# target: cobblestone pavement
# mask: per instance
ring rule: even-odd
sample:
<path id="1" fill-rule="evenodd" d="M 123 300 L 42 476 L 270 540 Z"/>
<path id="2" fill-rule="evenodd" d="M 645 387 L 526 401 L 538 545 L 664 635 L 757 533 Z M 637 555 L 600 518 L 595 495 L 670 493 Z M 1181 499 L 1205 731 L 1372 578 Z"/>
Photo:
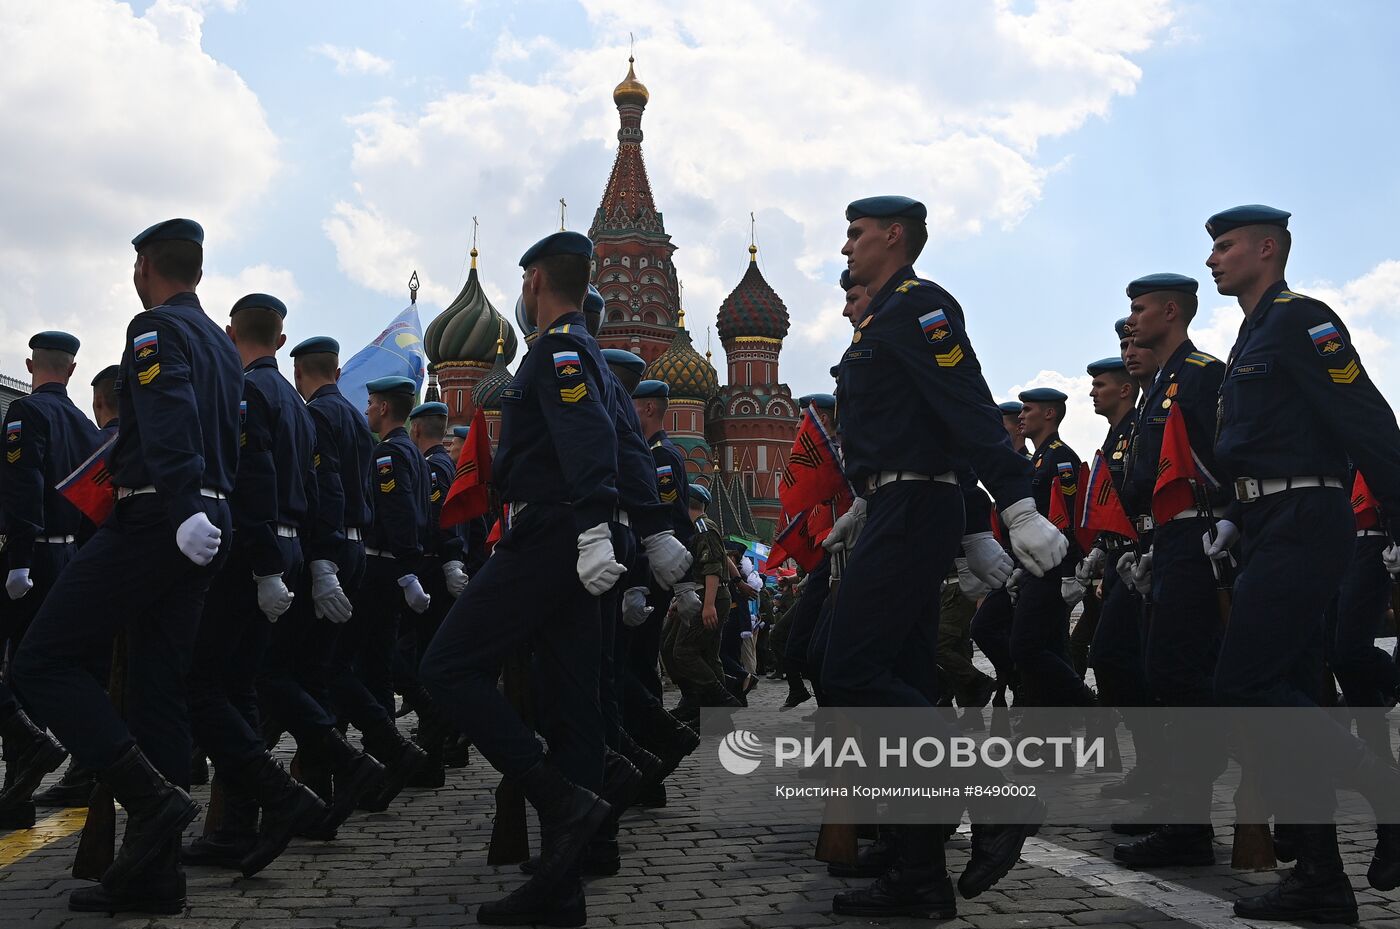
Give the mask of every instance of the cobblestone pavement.
<path id="1" fill-rule="evenodd" d="M 434 791 L 407 791 L 387 813 L 354 816 L 333 843 L 299 842 L 263 873 L 251 879 L 208 869 L 188 869 L 190 906 L 183 917 L 119 919 L 66 912 L 65 896 L 80 883 L 67 876 L 78 837 L 70 831 L 18 858 L 22 833 L 0 836 L 0 900 L 0 927 L 198 927 L 202 929 L 293 929 L 475 926 L 475 906 L 508 892 L 523 879 L 514 867 L 494 868 L 485 865 L 495 773 L 475 754 L 468 768 L 449 772 L 447 787 Z M 673 776 L 668 807 L 630 813 L 623 823 L 623 873 L 589 883 L 589 925 L 702 929 L 852 925 L 916 926 L 930 923 L 913 920 L 873 921 L 832 917 L 831 894 L 856 883 L 833 879 L 812 858 L 815 826 L 748 828 L 686 801 L 687 780 L 696 776 L 689 761 Z M 1239 873 L 1229 869 L 1228 825 L 1218 829 L 1218 866 L 1133 873 L 1109 861 L 1114 838 L 1104 829 L 1048 826 L 1028 844 L 1023 863 L 993 890 L 972 901 L 958 900 L 958 918 L 946 926 L 1003 929 L 1054 927 L 1220 927 L 1246 925 L 1231 915 L 1230 900 L 1276 880 L 1274 873 Z M 1368 829 L 1349 829 L 1343 832 L 1343 850 L 1366 924 L 1400 928 L 1400 902 L 1366 890 L 1364 874 L 1373 838 Z M 777 709 L 784 686 L 766 681 L 753 695 L 753 706 Z M 949 843 L 948 866 L 956 876 L 967 860 L 966 831 Z M 196 798 L 207 803 L 208 788 L 196 788 Z M 65 833 L 61 818 L 50 830 Z M 713 739 L 699 750 L 713 751 Z"/>

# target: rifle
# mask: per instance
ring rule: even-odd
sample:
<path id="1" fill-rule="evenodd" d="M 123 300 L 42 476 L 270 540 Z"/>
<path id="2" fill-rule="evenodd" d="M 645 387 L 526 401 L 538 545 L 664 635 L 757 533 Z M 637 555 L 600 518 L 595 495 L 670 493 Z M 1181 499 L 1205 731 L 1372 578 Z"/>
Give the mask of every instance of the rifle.
<path id="1" fill-rule="evenodd" d="M 495 793 L 496 803 L 487 861 L 491 866 L 523 862 L 529 858 L 529 841 L 525 795 L 518 781 L 503 775 Z M 530 685 L 528 673 L 530 657 L 528 646 L 523 646 L 506 661 L 503 670 L 503 684 L 506 698 L 527 724 L 532 722 Z"/>
<path id="2" fill-rule="evenodd" d="M 99 780 L 89 800 L 88 810 L 72 868 L 72 877 L 83 880 L 99 881 L 114 860 L 116 832 L 115 798 L 106 784 Z M 118 713 L 124 717 L 126 710 L 126 688 L 128 665 L 128 634 L 123 628 L 114 637 L 111 659 L 108 694 Z"/>
<path id="3" fill-rule="evenodd" d="M 818 861 L 848 865 L 855 865 L 857 856 L 859 828 L 858 824 L 830 822 L 826 821 L 828 817 L 824 813 L 824 819 L 818 836 L 815 857 Z M 828 596 L 834 598 L 837 594 L 848 553 L 842 551 L 831 554 L 831 578 Z M 835 733 L 836 744 L 844 744 L 844 739 L 851 735 L 849 723 L 843 718 Z M 833 804 L 841 802 L 841 798 L 828 798 L 826 812 L 831 813 L 835 811 Z"/>
<path id="4" fill-rule="evenodd" d="M 1262 787 L 1261 765 L 1249 746 L 1248 737 L 1240 741 L 1237 751 L 1241 767 L 1241 781 L 1234 795 L 1236 818 L 1232 848 L 1232 867 L 1238 870 L 1269 870 L 1277 866 L 1272 834 L 1268 824 L 1269 814 Z M 1228 627 L 1232 603 L 1232 582 L 1226 565 L 1219 560 L 1209 558 L 1216 583 L 1216 593 L 1222 636 Z M 1206 489 L 1193 483 L 1198 513 L 1204 517 L 1212 516 Z M 1216 531 L 1213 523 L 1210 532 L 1213 541 Z"/>

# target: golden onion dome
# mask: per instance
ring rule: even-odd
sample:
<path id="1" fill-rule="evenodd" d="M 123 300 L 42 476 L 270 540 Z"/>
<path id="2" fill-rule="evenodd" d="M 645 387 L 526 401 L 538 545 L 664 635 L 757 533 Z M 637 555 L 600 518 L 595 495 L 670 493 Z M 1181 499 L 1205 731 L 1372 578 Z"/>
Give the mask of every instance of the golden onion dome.
<path id="1" fill-rule="evenodd" d="M 649 99 L 649 93 L 646 87 L 636 78 L 634 70 L 634 58 L 629 56 L 629 70 L 626 78 L 616 86 L 613 96 L 616 106 L 631 105 L 645 107 Z"/>
<path id="2" fill-rule="evenodd" d="M 711 363 L 694 349 L 688 332 L 684 326 L 684 314 L 682 310 L 677 332 L 670 346 L 648 366 L 643 377 L 665 381 L 670 388 L 670 396 L 674 399 L 689 399 L 707 401 L 720 392 L 716 373 Z"/>

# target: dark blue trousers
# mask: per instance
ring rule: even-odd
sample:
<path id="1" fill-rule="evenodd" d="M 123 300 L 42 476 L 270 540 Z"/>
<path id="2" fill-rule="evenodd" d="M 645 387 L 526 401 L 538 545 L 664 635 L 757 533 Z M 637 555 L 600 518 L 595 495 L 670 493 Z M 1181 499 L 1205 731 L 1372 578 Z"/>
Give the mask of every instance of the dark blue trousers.
<path id="1" fill-rule="evenodd" d="M 75 543 L 59 544 L 36 542 L 30 564 L 30 578 L 34 586 L 23 598 L 11 601 L 6 593 L 0 592 L 0 653 L 4 654 L 6 650 L 12 655 L 17 651 L 30 625 L 40 609 L 62 570 L 75 555 L 77 548 Z M 7 681 L 0 682 L 0 718 L 11 716 L 17 705 Z M 27 708 L 29 716 L 39 729 L 46 728 L 45 722 L 31 708 Z M 109 662 L 104 660 L 93 666 L 94 673 L 100 674 Z M 5 747 L 5 757 L 9 757 L 11 747 L 8 743 Z M 104 687 L 107 678 L 101 677 Z"/>
<path id="2" fill-rule="evenodd" d="M 340 715 L 333 685 L 335 656 L 342 625 L 315 618 L 307 579 L 305 596 L 299 593 L 292 612 L 303 610 L 304 614 L 292 628 L 297 630 L 291 673 L 300 687 L 323 707 L 337 721 Z M 363 579 L 366 559 L 363 543 L 347 541 L 337 565 L 337 576 L 345 595 L 354 602 Z M 276 668 L 277 673 L 287 673 L 285 668 Z"/>
<path id="3" fill-rule="evenodd" d="M 1145 659 L 1149 692 L 1156 701 L 1168 706 L 1213 706 L 1213 680 L 1223 629 L 1213 570 L 1203 550 L 1202 538 L 1212 520 L 1191 518 L 1166 522 L 1158 526 L 1153 534 L 1152 623 L 1147 631 Z"/>
<path id="4" fill-rule="evenodd" d="M 1388 707 L 1396 698 L 1400 677 L 1393 658 L 1374 644 L 1389 603 L 1391 582 L 1380 556 L 1389 542 L 1386 536 L 1364 536 L 1356 539 L 1354 554 L 1346 568 L 1335 607 L 1336 614 L 1334 646 L 1331 657 L 1332 668 L 1349 707 Z"/>
<path id="5" fill-rule="evenodd" d="M 518 777 L 544 757 L 539 741 L 496 686 L 506 659 L 526 642 L 533 646 L 542 731 L 561 770 L 571 781 L 591 789 L 599 788 L 602 778 L 604 735 L 599 696 L 600 622 L 598 599 L 587 592 L 576 575 L 577 539 L 570 506 L 531 503 L 504 533 L 494 552 L 451 608 L 420 666 L 421 679 L 448 718 L 504 776 Z"/>
<path id="6" fill-rule="evenodd" d="M 389 666 L 396 635 L 398 610 L 404 602 L 397 580 L 396 560 L 377 556 L 368 556 L 362 582 L 352 596 L 353 612 L 351 619 L 344 624 L 336 641 L 330 669 L 331 689 L 335 706 L 341 720 L 347 721 L 363 732 L 392 719 L 390 709 L 386 709 L 382 691 L 386 687 L 390 690 L 388 701 L 392 705 L 392 689 Z"/>
<path id="7" fill-rule="evenodd" d="M 1042 706 L 1068 706 L 1077 704 L 1083 686 L 1069 656 L 1069 630 L 1070 608 L 1061 597 L 1060 582 L 1065 573 L 1065 562 L 1058 568 L 1039 578 L 1027 573 L 1021 584 L 1014 612 L 1010 643 L 1011 655 L 1032 703 Z"/>
<path id="8" fill-rule="evenodd" d="M 1147 705 L 1149 701 L 1143 657 L 1142 599 L 1130 585 L 1124 584 L 1115 569 L 1115 562 L 1108 565 L 1103 584 L 1103 602 L 1090 653 L 1090 665 L 1094 672 L 1101 704 L 1117 707 L 1135 707 Z M 1110 554 L 1110 563 L 1116 556 Z"/>
<path id="9" fill-rule="evenodd" d="M 271 627 L 269 641 L 257 681 L 257 691 L 261 712 L 287 730 L 301 743 L 335 724 L 336 718 L 329 708 L 325 671 L 331 646 L 338 631 L 336 624 L 316 617 L 309 575 L 304 569 L 299 574 L 292 608 Z M 308 660 L 316 666 L 305 674 L 302 664 Z"/>
<path id="10" fill-rule="evenodd" d="M 192 746 L 186 700 L 186 683 L 207 590 L 226 559 L 232 532 L 228 503 L 201 497 L 204 512 L 223 533 L 223 544 L 212 564 L 202 568 L 193 564 L 176 548 L 174 527 L 158 495 L 141 495 L 119 502 L 112 515 L 67 566 L 32 623 L 14 662 L 14 680 L 22 700 L 36 711 L 82 767 L 100 771 L 113 765 L 134 743 L 169 781 L 188 788 Z M 109 654 L 113 638 L 123 627 L 129 631 L 126 721 L 116 712 L 103 686 L 89 670 Z"/>
<path id="11" fill-rule="evenodd" d="M 1011 633 L 1015 610 L 1006 587 L 990 591 L 983 599 L 972 619 L 970 629 L 973 641 L 993 665 L 998 680 L 1003 684 L 1009 681 L 1015 666 L 1011 651 Z"/>
<path id="12" fill-rule="evenodd" d="M 817 568 L 810 573 L 789 621 L 792 625 L 787 640 L 783 657 L 784 666 L 795 669 L 810 679 L 814 679 L 820 670 L 820 664 L 812 664 L 814 654 L 812 641 L 830 591 L 831 565 L 831 555 L 825 554 Z"/>
<path id="13" fill-rule="evenodd" d="M 599 599 L 601 624 L 600 702 L 607 746 L 616 750 L 619 746 L 622 723 L 622 679 L 625 675 L 627 645 L 629 641 L 621 619 L 622 595 L 628 584 L 627 576 Z M 631 565 L 636 557 L 636 540 L 630 528 L 613 522 L 611 526 L 615 557 L 619 564 Z"/>

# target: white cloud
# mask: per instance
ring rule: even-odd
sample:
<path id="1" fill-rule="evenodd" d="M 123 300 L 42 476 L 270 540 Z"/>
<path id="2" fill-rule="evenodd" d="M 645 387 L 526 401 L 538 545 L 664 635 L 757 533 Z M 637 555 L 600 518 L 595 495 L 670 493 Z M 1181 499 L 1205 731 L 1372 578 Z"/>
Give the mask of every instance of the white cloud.
<path id="1" fill-rule="evenodd" d="M 1016 400 L 1020 392 L 1037 387 L 1047 387 L 1063 391 L 1068 396 L 1066 416 L 1059 436 L 1084 461 L 1091 461 L 1095 450 L 1101 446 L 1109 426 L 1107 420 L 1095 414 L 1089 396 L 1092 378 L 1086 374 L 1068 375 L 1052 370 L 1042 370 L 1022 384 L 1013 385 L 1003 393 L 992 391 L 997 402 Z"/>
<path id="2" fill-rule="evenodd" d="M 350 48 L 328 44 L 321 44 L 311 50 L 335 63 L 336 72 L 343 75 L 357 74 L 386 75 L 392 71 L 393 65 L 391 61 L 358 47 Z"/>
<path id="3" fill-rule="evenodd" d="M 263 293 L 276 296 L 288 306 L 290 318 L 296 320 L 299 301 L 303 295 L 291 271 L 262 264 L 245 268 L 233 275 L 209 273 L 204 276 L 199 288 L 201 303 L 216 321 L 225 321 L 229 308 L 240 298 L 251 293 Z"/>
<path id="4" fill-rule="evenodd" d="M 239 234 L 241 213 L 265 191 L 278 168 L 277 143 L 257 99 L 236 73 L 207 54 L 202 47 L 203 4 L 158 0 L 140 17 L 112 0 L 17 0 L 7 4 L 0 44 L 0 136 L 8 141 L 0 191 L 7 219 L 0 227 L 0 290 L 8 298 L 0 312 L 0 370 L 21 371 L 28 335 L 42 328 L 69 328 L 85 342 L 79 363 L 94 370 L 117 359 L 127 319 L 140 309 L 130 282 L 131 237 L 153 222 L 181 214 L 204 224 L 211 266 L 217 268 L 220 245 Z"/>
<path id="5" fill-rule="evenodd" d="M 615 40 L 645 22 L 637 42 L 638 76 L 652 92 L 643 124 L 647 164 L 656 200 L 677 246 L 677 269 L 685 284 L 688 321 L 702 347 L 705 327 L 745 269 L 749 210 L 758 211 L 762 267 L 794 317 L 783 377 L 798 390 L 829 386 L 826 370 L 848 337 L 834 281 L 846 202 L 867 193 L 912 192 L 928 203 L 934 243 L 1017 224 L 1036 203 L 1053 166 L 1036 158 L 1037 144 L 1106 114 L 1114 98 L 1133 93 L 1141 71 L 1131 58 L 1149 47 L 1173 22 L 1167 0 L 1127 5 L 1100 0 L 1044 0 L 1023 15 L 1008 2 L 937 8 L 917 3 L 887 13 L 908 26 L 873 34 L 860 27 L 867 11 L 839 6 L 816 18 L 803 3 L 675 5 L 654 0 L 590 0 L 584 4 L 600 45 L 568 49 L 501 33 L 492 61 L 464 84 L 409 112 L 389 100 L 351 118 L 356 195 L 336 203 L 325 225 L 346 273 L 358 283 L 395 296 L 414 266 L 424 277 L 424 300 L 449 301 L 476 214 L 483 220 L 483 281 L 498 306 L 513 289 L 514 257 L 554 225 L 559 196 L 568 199 L 571 228 L 587 229 L 604 187 L 618 127 L 609 91 L 624 75 L 628 47 Z"/>

